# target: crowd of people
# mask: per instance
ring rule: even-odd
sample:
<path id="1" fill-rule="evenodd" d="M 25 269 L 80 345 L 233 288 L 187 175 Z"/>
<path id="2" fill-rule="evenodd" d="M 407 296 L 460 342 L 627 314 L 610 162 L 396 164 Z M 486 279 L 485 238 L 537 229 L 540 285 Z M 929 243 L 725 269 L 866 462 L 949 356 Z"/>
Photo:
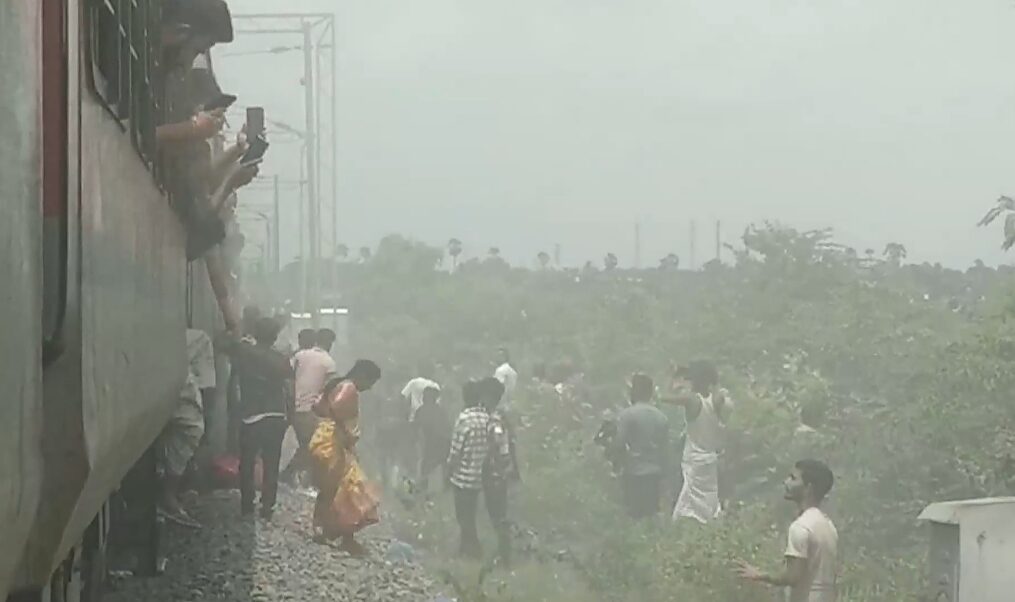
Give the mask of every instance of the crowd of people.
<path id="1" fill-rule="evenodd" d="M 379 521 L 381 486 L 397 496 L 410 487 L 410 495 L 433 498 L 435 475 L 449 493 L 460 534 L 459 553 L 463 558 L 484 558 L 477 525 L 481 500 L 496 535 L 495 564 L 508 567 L 512 560 L 511 490 L 522 482 L 517 447 L 518 422 L 512 402 L 518 386 L 518 373 L 504 349 L 487 375 L 467 380 L 461 386 L 461 407 L 456 417 L 444 395 L 450 388 L 435 380 L 433 366 L 423 366 L 403 385 L 388 383 L 395 396 L 376 395 L 373 409 L 361 413 L 371 424 L 371 466 L 377 470 L 376 480 L 367 478 L 357 450 L 362 437 L 360 394 L 372 389 L 382 377 L 380 367 L 368 360 L 358 360 L 347 374 L 339 374 L 330 352 L 336 334 L 328 329 L 299 331 L 295 350 L 279 337 L 281 322 L 248 309 L 241 332 L 212 340 L 199 330 L 188 333 L 192 374 L 181 400 L 181 412 L 192 426 L 200 420 L 200 408 L 192 399 L 212 386 L 215 352 L 229 356 L 238 390 L 231 409 L 238 424 L 240 511 L 245 517 L 255 513 L 255 465 L 261 464 L 260 517 L 271 521 L 280 479 L 313 492 L 313 541 L 335 542 L 354 556 L 366 553 L 355 534 Z M 712 363 L 701 360 L 674 371 L 669 388 L 659 392 L 651 376 L 635 373 L 628 382 L 629 404 L 596 435 L 621 484 L 623 508 L 632 521 L 652 520 L 665 513 L 670 520 L 705 524 L 722 519 L 721 464 L 726 426 L 735 405 Z M 820 461 L 800 460 L 786 482 L 786 498 L 798 505 L 799 515 L 789 529 L 784 572 L 768 575 L 744 563 L 736 570 L 743 578 L 791 588 L 793 601 L 826 602 L 835 598 L 837 532 L 819 506 L 833 485 L 832 472 Z M 197 526 L 179 504 L 179 477 L 186 468 L 186 448 L 200 441 L 200 427 L 181 430 L 188 438 L 167 438 L 164 512 L 181 524 Z M 687 424 L 681 436 L 675 437 L 666 413 L 659 406 L 681 406 Z M 283 439 L 291 426 L 300 448 L 281 471 Z"/>
<path id="2" fill-rule="evenodd" d="M 720 519 L 723 507 L 720 491 L 720 458 L 723 452 L 726 426 L 734 405 L 727 390 L 719 386 L 718 371 L 712 362 L 698 361 L 674 371 L 669 392 L 657 396 L 655 382 L 646 374 L 634 374 L 629 381 L 629 406 L 620 412 L 615 421 L 605 424 L 595 439 L 604 447 L 622 483 L 623 499 L 628 515 L 635 520 L 648 519 L 667 509 L 667 481 L 674 473 L 670 466 L 675 455 L 668 416 L 654 403 L 675 404 L 683 408 L 685 418 L 677 499 L 670 514 L 673 521 L 690 520 L 702 525 Z M 746 563 L 740 562 L 736 571 L 742 579 L 788 588 L 790 602 L 834 602 L 836 595 L 838 534 L 832 522 L 819 506 L 833 486 L 834 476 L 826 464 L 812 459 L 802 459 L 796 463 L 785 483 L 785 498 L 797 505 L 798 516 L 789 528 L 787 546 L 784 553 L 784 570 L 776 574 L 766 573 Z"/>

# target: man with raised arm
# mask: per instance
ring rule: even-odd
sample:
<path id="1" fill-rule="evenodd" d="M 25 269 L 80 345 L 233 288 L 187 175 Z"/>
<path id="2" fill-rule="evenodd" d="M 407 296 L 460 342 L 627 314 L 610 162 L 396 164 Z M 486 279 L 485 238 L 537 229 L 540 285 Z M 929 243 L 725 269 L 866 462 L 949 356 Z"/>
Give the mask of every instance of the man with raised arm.
<path id="1" fill-rule="evenodd" d="M 714 365 L 707 361 L 695 361 L 690 364 L 686 371 L 678 372 L 674 384 L 674 397 L 668 401 L 684 406 L 686 421 L 686 437 L 681 464 L 683 483 L 672 517 L 674 521 L 684 518 L 690 518 L 702 523 L 706 523 L 718 517 L 721 511 L 719 492 L 719 456 L 722 451 L 725 427 L 732 405 L 725 391 L 718 387 L 718 373 Z"/>

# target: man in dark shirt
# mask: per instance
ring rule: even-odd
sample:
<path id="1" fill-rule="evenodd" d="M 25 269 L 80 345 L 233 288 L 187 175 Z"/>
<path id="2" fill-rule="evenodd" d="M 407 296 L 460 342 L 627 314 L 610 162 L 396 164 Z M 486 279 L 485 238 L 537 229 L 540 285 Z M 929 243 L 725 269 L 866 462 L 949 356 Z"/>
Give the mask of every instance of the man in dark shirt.
<path id="1" fill-rule="evenodd" d="M 483 469 L 483 493 L 487 510 L 497 536 L 498 544 L 497 562 L 504 568 L 510 568 L 511 552 L 510 539 L 511 527 L 508 504 L 509 500 L 508 489 L 510 483 L 519 472 L 515 463 L 514 447 L 511 434 L 500 406 L 505 393 L 505 386 L 496 377 L 489 377 L 480 381 L 482 403 L 490 416 L 487 431 L 488 449 Z"/>
<path id="2" fill-rule="evenodd" d="M 654 384 L 651 378 L 643 374 L 636 374 L 631 378 L 630 391 L 630 405 L 621 412 L 617 420 L 617 432 L 612 443 L 612 455 L 615 463 L 620 467 L 625 505 L 630 516 L 639 519 L 655 516 L 659 512 L 664 480 L 670 465 L 670 440 L 668 419 L 660 410 L 650 403 L 654 394 Z"/>
<path id="3" fill-rule="evenodd" d="M 254 468 L 259 455 L 263 465 L 261 500 L 261 517 L 270 519 L 276 502 L 282 442 L 288 425 L 288 418 L 293 415 L 292 396 L 286 395 L 287 381 L 292 378 L 292 369 L 288 358 L 272 348 L 276 341 L 280 327 L 272 318 L 259 318 L 253 327 L 254 344 L 245 339 L 232 341 L 230 348 L 240 387 L 239 411 L 242 422 L 240 429 L 240 458 L 241 510 L 245 516 L 254 512 Z"/>
<path id="4" fill-rule="evenodd" d="M 451 433 L 453 426 L 449 415 L 439 401 L 440 390 L 434 387 L 429 387 L 423 391 L 423 405 L 417 410 L 415 420 L 411 425 L 417 430 L 416 437 L 420 444 L 420 463 L 419 488 L 425 494 L 429 494 L 429 477 L 438 468 L 445 469 L 451 443 Z"/>

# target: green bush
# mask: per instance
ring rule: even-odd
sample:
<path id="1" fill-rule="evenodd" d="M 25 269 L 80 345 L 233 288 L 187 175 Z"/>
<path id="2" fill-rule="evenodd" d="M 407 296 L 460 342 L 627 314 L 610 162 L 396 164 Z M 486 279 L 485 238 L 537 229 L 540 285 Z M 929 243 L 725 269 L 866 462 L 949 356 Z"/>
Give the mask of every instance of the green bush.
<path id="1" fill-rule="evenodd" d="M 510 347 L 525 378 L 537 363 L 573 363 L 584 376 L 575 392 L 561 400 L 552 392 L 529 385 L 520 405 L 525 423 L 520 432 L 525 477 L 512 502 L 531 561 L 521 563 L 514 576 L 491 574 L 481 589 L 488 600 L 682 600 L 732 602 L 770 599 L 771 593 L 736 581 L 730 569 L 735 558 L 778 564 L 790 511 L 780 499 L 782 477 L 802 455 L 826 459 L 837 476 L 828 508 L 839 530 L 844 602 L 915 600 L 927 541 L 915 517 L 929 501 L 1009 493 L 1015 478 L 1015 411 L 1014 328 L 1015 302 L 1000 274 L 982 267 L 964 274 L 929 266 L 902 266 L 863 259 L 830 243 L 826 233 L 801 233 L 771 225 L 748 231 L 734 264 L 693 273 L 669 270 L 533 271 L 512 269 L 500 260 L 466 263 L 454 274 L 434 268 L 440 251 L 397 238 L 385 239 L 368 264 L 339 266 L 345 301 L 353 311 L 353 344 L 360 354 L 381 358 L 386 367 L 409 367 L 424 357 L 440 363 L 446 389 L 471 376 L 489 374 L 496 346 Z M 625 378 L 634 371 L 647 371 L 665 386 L 672 363 L 704 356 L 716 359 L 736 402 L 723 469 L 734 485 L 730 512 L 714 525 L 631 525 L 618 509 L 618 487 L 592 438 L 604 411 L 623 405 Z M 395 521 L 422 545 L 450 556 L 455 535 L 449 497 L 399 514 Z M 819 407 L 824 421 L 814 436 L 798 435 L 800 409 Z M 442 568 L 473 584 L 480 568 L 449 563 Z M 586 598 L 566 598 L 578 587 Z M 670 413 L 679 429 L 680 413 Z"/>

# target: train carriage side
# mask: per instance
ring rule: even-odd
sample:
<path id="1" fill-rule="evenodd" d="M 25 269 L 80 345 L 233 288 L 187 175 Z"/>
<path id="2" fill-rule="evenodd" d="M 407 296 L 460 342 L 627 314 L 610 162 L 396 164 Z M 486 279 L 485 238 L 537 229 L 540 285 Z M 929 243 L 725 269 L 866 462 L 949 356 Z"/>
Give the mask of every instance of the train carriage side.
<path id="1" fill-rule="evenodd" d="M 5 75 L 6 84 L 0 87 L 0 250 L 0 310 L 3 314 L 0 330 L 0 383 L 4 390 L 0 408 L 0 599 L 6 592 L 26 540 L 35 511 L 41 479 L 41 460 L 38 435 L 41 424 L 41 322 L 37 319 L 41 306 L 42 284 L 39 267 L 42 253 L 38 233 L 41 227 L 41 147 L 39 105 L 40 90 L 39 71 L 39 2 L 0 2 L 0 69 Z"/>
<path id="2" fill-rule="evenodd" d="M 154 124 L 159 96 L 157 72 L 158 1 L 108 3 L 100 0 L 71 0 L 42 4 L 60 7 L 60 30 L 43 28 L 43 45 L 63 39 L 66 47 L 64 115 L 46 114 L 46 123 L 61 122 L 67 154 L 64 228 L 45 227 L 44 262 L 46 324 L 54 343 L 43 376 L 43 421 L 41 441 L 44 463 L 41 500 L 15 583 L 16 589 L 41 599 L 73 578 L 80 556 L 88 557 L 88 547 L 103 543 L 85 540 L 85 532 L 104 534 L 104 505 L 129 470 L 154 442 L 176 404 L 186 370 L 185 336 L 187 287 L 184 231 L 155 180 Z"/>

